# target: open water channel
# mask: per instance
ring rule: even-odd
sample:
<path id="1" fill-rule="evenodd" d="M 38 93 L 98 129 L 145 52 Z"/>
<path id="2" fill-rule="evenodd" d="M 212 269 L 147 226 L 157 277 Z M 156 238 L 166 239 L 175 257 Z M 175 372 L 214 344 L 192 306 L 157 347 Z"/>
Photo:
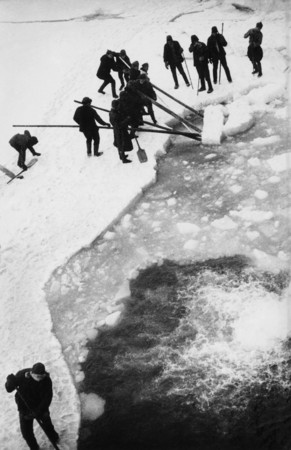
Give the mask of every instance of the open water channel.
<path id="1" fill-rule="evenodd" d="M 288 304 L 290 245 L 289 221 L 290 213 L 290 188 L 287 168 L 274 167 L 270 162 L 288 152 L 288 128 L 283 103 L 277 102 L 277 107 L 257 117 L 256 125 L 246 133 L 225 140 L 222 145 L 209 147 L 197 144 L 193 141 L 179 138 L 169 142 L 167 155 L 158 161 L 157 182 L 145 191 L 141 199 L 118 221 L 89 247 L 81 250 L 63 267 L 57 269 L 47 284 L 46 291 L 55 331 L 80 392 L 96 394 L 104 400 L 104 413 L 94 421 L 83 419 L 80 430 L 79 449 L 205 449 L 254 449 L 290 450 L 291 343 L 288 337 Z M 130 290 L 124 303 L 116 301 L 120 289 L 128 283 L 129 279 Z M 260 146 L 255 138 L 271 138 Z M 120 318 L 113 327 L 109 318 Z"/>

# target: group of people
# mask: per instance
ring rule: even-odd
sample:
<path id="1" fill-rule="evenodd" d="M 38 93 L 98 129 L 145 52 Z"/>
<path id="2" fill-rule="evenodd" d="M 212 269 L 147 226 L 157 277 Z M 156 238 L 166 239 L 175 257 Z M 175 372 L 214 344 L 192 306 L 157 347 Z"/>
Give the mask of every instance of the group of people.
<path id="1" fill-rule="evenodd" d="M 156 93 L 152 85 L 149 80 L 148 74 L 149 64 L 145 62 L 140 68 L 138 61 L 131 63 L 124 49 L 117 53 L 109 50 L 101 58 L 101 63 L 96 75 L 104 81 L 98 91 L 100 93 L 104 93 L 104 88 L 111 83 L 112 94 L 115 100 L 112 101 L 109 117 L 110 123 L 104 121 L 91 105 L 92 101 L 89 97 L 84 97 L 82 101 L 82 105 L 76 109 L 73 119 L 79 125 L 79 129 L 84 135 L 86 139 L 87 151 L 87 156 L 92 156 L 92 141 L 94 141 L 94 156 L 101 156 L 99 149 L 100 138 L 97 123 L 106 126 L 112 125 L 113 129 L 114 140 L 113 144 L 117 149 L 120 160 L 125 164 L 133 162 L 128 157 L 126 153 L 133 150 L 132 139 L 136 137 L 135 129 L 144 123 L 143 118 L 144 115 L 149 115 L 154 125 L 157 123 L 153 109 L 152 101 L 157 99 Z M 117 71 L 121 84 L 119 98 L 116 94 L 116 84 L 114 79 L 110 73 L 111 69 Z M 127 130 L 130 125 L 131 131 Z"/>
<path id="2" fill-rule="evenodd" d="M 114 100 L 109 115 L 110 123 L 103 120 L 91 106 L 92 100 L 88 97 L 83 98 L 81 107 L 77 108 L 73 118 L 86 138 L 87 155 L 92 157 L 92 141 L 94 142 L 93 149 L 93 155 L 97 157 L 103 155 L 99 150 L 100 137 L 97 123 L 108 127 L 112 125 L 114 133 L 114 144 L 117 148 L 120 160 L 124 163 L 131 163 L 125 153 L 132 150 L 132 139 L 136 137 L 134 129 L 143 124 L 143 115 L 148 114 L 153 124 L 157 124 L 152 103 L 157 100 L 157 96 L 148 76 L 149 64 L 145 63 L 140 66 L 138 61 L 131 62 L 129 57 L 124 49 L 119 52 L 108 50 L 100 59 L 100 63 L 96 75 L 103 82 L 97 92 L 105 94 L 104 89 L 110 84 Z M 199 81 L 198 92 L 205 91 L 207 82 L 207 93 L 214 92 L 209 70 L 209 63 L 213 65 L 212 73 L 214 85 L 218 80 L 218 67 L 220 63 L 225 72 L 228 82 L 233 82 L 227 62 L 225 49 L 227 42 L 223 34 L 218 32 L 217 26 L 213 26 L 206 44 L 200 41 L 197 35 L 192 35 L 189 50 L 193 55 L 193 64 L 197 71 Z M 191 86 L 182 64 L 185 59 L 181 45 L 168 34 L 164 47 L 163 58 L 166 69 L 170 68 L 173 77 L 175 89 L 179 88 L 177 69 L 187 86 Z M 247 53 L 253 67 L 252 73 L 262 77 L 262 70 L 261 61 L 263 57 L 262 42 L 263 36 L 262 31 L 263 23 L 258 21 L 257 25 L 246 32 L 243 38 L 249 38 L 249 43 Z M 17 134 L 10 139 L 10 145 L 19 152 L 18 164 L 23 170 L 27 170 L 25 163 L 25 150 L 29 148 L 33 155 L 41 155 L 34 150 L 33 146 L 38 142 L 36 137 L 31 136 L 26 130 L 23 135 Z M 120 96 L 116 92 L 116 83 L 110 71 L 117 71 L 120 82 Z M 132 127 L 130 133 L 128 130 L 128 126 Z"/>

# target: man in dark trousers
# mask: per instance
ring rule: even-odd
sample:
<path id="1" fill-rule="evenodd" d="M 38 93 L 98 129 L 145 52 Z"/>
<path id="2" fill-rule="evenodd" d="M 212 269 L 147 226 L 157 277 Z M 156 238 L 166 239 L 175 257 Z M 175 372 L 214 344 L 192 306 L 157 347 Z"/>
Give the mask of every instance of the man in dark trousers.
<path id="1" fill-rule="evenodd" d="M 193 53 L 193 62 L 198 74 L 201 84 L 201 85 L 198 91 L 203 91 L 206 89 L 205 84 L 205 79 L 208 85 L 208 89 L 207 93 L 213 92 L 213 88 L 211 82 L 208 65 L 208 52 L 207 47 L 204 43 L 199 41 L 198 37 L 195 35 L 191 35 L 191 44 L 189 48 L 189 52 Z"/>
<path id="2" fill-rule="evenodd" d="M 121 90 L 123 89 L 125 85 L 129 80 L 130 76 L 129 74 L 130 70 L 131 62 L 129 58 L 124 49 L 123 49 L 119 52 L 121 53 L 116 53 L 116 65 L 118 72 L 118 76 L 121 84 L 120 89 Z"/>
<path id="3" fill-rule="evenodd" d="M 109 113 L 110 121 L 113 127 L 114 139 L 113 146 L 117 147 L 120 160 L 125 164 L 133 161 L 129 160 L 125 152 L 131 151 L 133 148 L 132 142 L 128 130 L 128 125 L 131 121 L 130 116 L 124 115 L 120 109 L 120 100 L 113 100 L 111 105 L 111 109 Z"/>
<path id="4" fill-rule="evenodd" d="M 216 26 L 213 26 L 212 28 L 210 37 L 208 38 L 207 45 L 209 59 L 212 64 L 213 62 L 213 81 L 215 85 L 217 82 L 217 70 L 219 61 L 224 69 L 227 79 L 231 84 L 232 80 L 229 68 L 227 64 L 226 57 L 226 53 L 224 47 L 227 46 L 227 42 L 222 34 L 219 33 Z"/>
<path id="5" fill-rule="evenodd" d="M 116 89 L 115 88 L 116 84 L 114 79 L 111 74 L 110 75 L 111 70 L 118 71 L 115 60 L 114 59 L 114 52 L 107 50 L 106 54 L 101 57 L 100 60 L 100 65 L 97 71 L 96 76 L 100 79 L 104 80 L 103 84 L 100 87 L 98 91 L 100 93 L 105 94 L 104 89 L 108 84 L 111 84 L 112 94 L 113 97 L 116 98 L 118 97 L 116 93 Z"/>
<path id="6" fill-rule="evenodd" d="M 17 134 L 15 135 L 9 140 L 9 144 L 19 153 L 18 163 L 17 163 L 19 167 L 23 170 L 27 171 L 27 166 L 25 165 L 26 151 L 28 149 L 29 149 L 33 156 L 40 156 L 41 154 L 36 152 L 33 147 L 35 145 L 38 143 L 38 139 L 34 136 L 31 136 L 28 130 L 24 130 L 24 134 Z"/>
<path id="7" fill-rule="evenodd" d="M 45 367 L 41 362 L 34 364 L 32 368 L 23 369 L 16 373 L 16 375 L 12 374 L 8 375 L 5 385 L 6 390 L 10 393 L 16 389 L 15 400 L 18 407 L 21 433 L 27 444 L 31 450 L 40 450 L 33 431 L 33 420 L 36 418 L 41 421 L 46 432 L 50 439 L 57 444 L 59 441 L 59 435 L 55 430 L 50 417 L 49 408 L 53 397 L 52 382 L 49 373 L 45 371 Z"/>
<path id="8" fill-rule="evenodd" d="M 110 127 L 110 124 L 102 120 L 102 118 L 97 114 L 96 110 L 91 107 L 92 100 L 88 97 L 84 97 L 82 101 L 83 106 L 78 107 L 75 112 L 73 119 L 79 126 L 79 131 L 83 133 L 86 138 L 87 151 L 87 155 L 90 157 L 92 154 L 92 139 L 94 142 L 94 156 L 101 156 L 103 153 L 99 151 L 100 136 L 99 135 L 99 129 L 96 123 L 96 121 L 102 125 Z"/>
<path id="9" fill-rule="evenodd" d="M 164 50 L 163 57 L 166 68 L 170 67 L 175 84 L 174 88 L 177 89 L 179 86 L 177 77 L 176 68 L 180 72 L 187 86 L 191 86 L 182 66 L 182 62 L 184 61 L 183 55 L 182 57 L 183 50 L 178 41 L 174 41 L 170 35 L 168 35 L 166 44 L 164 46 Z"/>
<path id="10" fill-rule="evenodd" d="M 247 55 L 252 63 L 253 67 L 253 74 L 258 74 L 258 78 L 262 76 L 262 72 L 261 61 L 263 57 L 263 51 L 261 47 L 263 36 L 261 30 L 263 26 L 262 22 L 257 22 L 256 27 L 249 30 L 244 34 L 244 38 L 249 38 L 249 44 L 247 52 Z"/>

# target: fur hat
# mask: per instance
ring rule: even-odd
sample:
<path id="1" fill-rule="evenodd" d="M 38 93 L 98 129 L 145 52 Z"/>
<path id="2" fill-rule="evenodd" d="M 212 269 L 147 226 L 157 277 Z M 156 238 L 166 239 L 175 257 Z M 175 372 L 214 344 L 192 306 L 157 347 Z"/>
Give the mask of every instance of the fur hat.
<path id="1" fill-rule="evenodd" d="M 144 63 L 141 65 L 141 69 L 145 70 L 146 72 L 148 70 L 149 66 L 149 64 L 148 63 Z"/>
<path id="2" fill-rule="evenodd" d="M 197 42 L 199 41 L 198 37 L 196 35 L 192 35 L 191 38 L 192 43 Z"/>
<path id="3" fill-rule="evenodd" d="M 34 364 L 31 370 L 32 373 L 35 374 L 40 375 L 44 375 L 46 373 L 44 364 L 43 364 L 39 362 L 35 364 Z"/>
<path id="4" fill-rule="evenodd" d="M 211 30 L 213 34 L 214 33 L 218 33 L 218 30 L 216 26 L 213 26 Z"/>
<path id="5" fill-rule="evenodd" d="M 88 97 L 84 97 L 82 101 L 82 104 L 91 104 L 92 101 L 93 100 Z"/>

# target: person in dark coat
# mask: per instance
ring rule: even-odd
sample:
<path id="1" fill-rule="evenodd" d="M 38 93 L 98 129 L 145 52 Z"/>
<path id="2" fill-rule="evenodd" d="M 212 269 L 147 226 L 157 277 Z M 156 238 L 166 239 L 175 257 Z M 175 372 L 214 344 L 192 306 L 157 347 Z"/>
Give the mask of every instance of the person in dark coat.
<path id="1" fill-rule="evenodd" d="M 31 450 L 40 450 L 33 431 L 33 420 L 36 418 L 41 421 L 46 432 L 50 439 L 57 444 L 59 440 L 59 436 L 54 427 L 50 418 L 49 407 L 52 401 L 53 396 L 52 383 L 49 373 L 45 371 L 45 367 L 41 362 L 34 364 L 32 368 L 23 369 L 16 373 L 16 375 L 12 374 L 8 375 L 5 385 L 6 390 L 10 393 L 17 389 L 15 396 L 15 400 L 18 408 L 21 433 L 27 444 Z"/>
<path id="2" fill-rule="evenodd" d="M 154 100 L 157 100 L 157 96 L 155 91 L 154 90 L 146 73 L 141 73 L 139 77 L 136 81 L 134 85 L 136 89 Z M 150 99 L 144 98 L 143 100 L 142 98 L 143 105 L 147 107 L 148 113 L 150 116 L 154 124 L 158 123 L 157 122 L 157 121 L 154 114 L 152 103 Z"/>
<path id="3" fill-rule="evenodd" d="M 124 116 L 121 111 L 119 105 L 120 107 L 120 100 L 113 100 L 111 105 L 111 109 L 109 113 L 110 121 L 113 127 L 114 139 L 113 146 L 117 147 L 120 160 L 124 163 L 131 163 L 132 161 L 128 159 L 127 155 L 124 153 L 132 150 L 133 148 L 132 142 L 128 130 L 128 126 L 131 120 L 129 116 Z"/>
<path id="4" fill-rule="evenodd" d="M 261 30 L 263 26 L 262 22 L 257 22 L 256 27 L 249 30 L 244 34 L 244 38 L 249 38 L 249 47 L 248 45 L 247 55 L 252 63 L 253 67 L 253 74 L 258 74 L 258 78 L 262 76 L 262 70 L 261 61 L 263 57 L 263 51 L 261 47 L 263 36 Z"/>
<path id="5" fill-rule="evenodd" d="M 130 71 L 131 62 L 125 50 L 121 50 L 120 53 L 116 53 L 116 65 L 118 72 L 119 79 L 121 83 L 121 85 L 119 89 L 122 90 L 127 82 L 129 81 L 130 77 L 129 73 Z M 121 61 L 120 57 L 121 58 L 123 59 Z"/>
<path id="6" fill-rule="evenodd" d="M 82 101 L 83 106 L 78 107 L 75 112 L 73 119 L 79 126 L 79 131 L 83 133 L 86 138 L 87 151 L 87 155 L 90 157 L 92 154 L 92 139 L 94 142 L 94 156 L 101 156 L 103 153 L 99 151 L 100 136 L 99 135 L 99 129 L 96 123 L 97 122 L 102 125 L 110 127 L 110 124 L 106 122 L 97 114 L 96 110 L 91 107 L 92 100 L 88 97 L 84 97 Z"/>
<path id="7" fill-rule="evenodd" d="M 178 41 L 174 41 L 170 35 L 168 35 L 166 44 L 164 46 L 164 50 L 163 57 L 166 68 L 170 67 L 175 84 L 174 88 L 176 89 L 179 87 L 176 69 L 180 72 L 186 84 L 186 86 L 190 86 L 190 84 L 186 74 L 185 73 L 182 64 L 184 60 L 183 55 L 182 57 L 183 50 Z"/>
<path id="8" fill-rule="evenodd" d="M 129 80 L 131 81 L 135 80 L 139 77 L 140 73 L 139 67 L 139 63 L 138 61 L 134 61 L 131 66 L 129 73 Z"/>
<path id="9" fill-rule="evenodd" d="M 207 45 L 209 59 L 212 64 L 213 62 L 213 81 L 215 85 L 217 82 L 217 70 L 219 61 L 224 69 L 227 79 L 230 83 L 232 80 L 229 68 L 227 64 L 226 57 L 226 53 L 224 47 L 227 47 L 227 42 L 222 34 L 219 33 L 216 26 L 213 26 L 212 28 L 210 37 L 208 38 Z"/>
<path id="10" fill-rule="evenodd" d="M 121 111 L 124 116 L 130 116 L 130 125 L 135 128 L 143 124 L 143 101 L 136 89 L 137 80 L 130 80 L 127 85 L 125 89 L 120 97 L 120 107 Z M 130 137 L 134 137 L 134 132 L 132 132 Z"/>
<path id="11" fill-rule="evenodd" d="M 207 93 L 213 92 L 213 89 L 210 77 L 208 65 L 208 52 L 207 47 L 204 43 L 199 41 L 198 37 L 195 35 L 191 35 L 191 44 L 189 48 L 189 52 L 193 53 L 193 62 L 198 74 L 201 83 L 201 87 L 197 91 L 203 91 L 206 89 L 205 84 L 205 79 L 208 85 L 208 89 Z"/>
<path id="12" fill-rule="evenodd" d="M 112 94 L 113 98 L 118 98 L 115 87 L 116 85 L 115 81 L 111 74 L 110 75 L 111 70 L 116 71 L 118 71 L 115 60 L 114 59 L 114 52 L 108 50 L 105 55 L 103 55 L 100 59 L 100 65 L 97 71 L 96 76 L 100 79 L 104 80 L 103 84 L 100 87 L 98 91 L 100 93 L 105 94 L 104 89 L 108 84 L 111 84 Z"/>
<path id="13" fill-rule="evenodd" d="M 27 171 L 27 167 L 25 164 L 26 154 L 26 150 L 29 149 L 33 156 L 39 156 L 42 154 L 37 152 L 32 147 L 38 143 L 38 139 L 34 136 L 31 136 L 28 130 L 24 130 L 24 134 L 17 134 L 12 137 L 9 141 L 9 143 L 19 154 L 17 165 L 23 170 Z"/>

